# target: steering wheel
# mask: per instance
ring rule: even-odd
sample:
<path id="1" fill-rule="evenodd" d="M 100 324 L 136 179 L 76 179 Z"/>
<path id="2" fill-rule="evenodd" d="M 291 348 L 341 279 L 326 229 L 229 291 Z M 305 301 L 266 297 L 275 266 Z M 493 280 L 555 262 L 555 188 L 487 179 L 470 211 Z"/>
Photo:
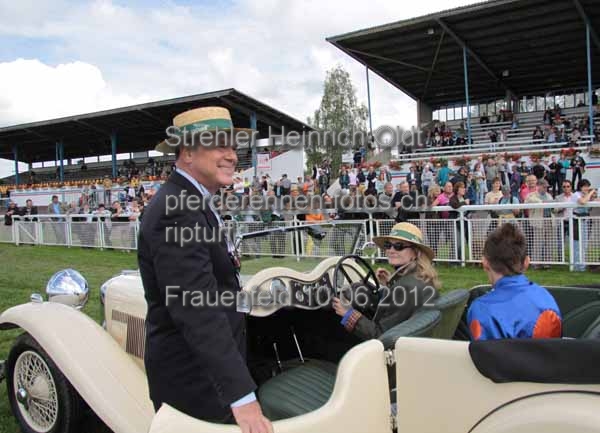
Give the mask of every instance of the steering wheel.
<path id="1" fill-rule="evenodd" d="M 351 285 L 353 306 L 368 316 L 372 315 L 368 312 L 367 305 L 355 305 L 354 299 L 355 301 L 357 290 L 361 287 L 369 288 L 373 285 L 368 279 L 372 277 L 376 288 L 370 290 L 369 297 L 372 298 L 376 298 L 380 288 L 379 282 L 373 269 L 368 262 L 358 255 L 352 254 L 341 257 L 338 261 L 334 269 L 333 282 L 333 290 L 336 297 L 341 291 L 341 287 L 338 286 L 338 276 L 341 273 Z M 349 259 L 353 259 L 367 269 L 367 273 L 361 277 L 361 281 L 362 285 L 358 287 L 352 285 L 352 280 L 344 267 L 349 267 L 348 263 L 344 263 Z M 357 272 L 356 268 L 352 268 L 353 272 Z"/>

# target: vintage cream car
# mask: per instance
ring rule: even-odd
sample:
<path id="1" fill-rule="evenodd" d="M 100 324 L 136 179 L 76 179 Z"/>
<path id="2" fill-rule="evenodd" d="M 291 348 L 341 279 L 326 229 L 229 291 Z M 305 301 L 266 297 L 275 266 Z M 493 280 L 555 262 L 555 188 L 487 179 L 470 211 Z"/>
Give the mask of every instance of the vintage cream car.
<path id="1" fill-rule="evenodd" d="M 465 290 L 452 291 L 437 299 L 436 305 L 395 326 L 379 339 L 360 343 L 347 334 L 323 298 L 342 282 L 374 282 L 369 264 L 356 256 L 327 258 L 308 274 L 281 267 L 268 268 L 244 280 L 244 292 L 261 292 L 267 302 L 241 305 L 248 315 L 248 364 L 259 386 L 258 396 L 277 433 L 324 432 L 331 433 L 446 432 L 543 433 L 557 432 L 600 433 L 600 387 L 598 339 L 557 340 L 533 345 L 521 340 L 476 345 L 452 339 L 470 294 Z M 155 414 L 149 397 L 143 362 L 146 305 L 140 277 L 136 271 L 125 272 L 107 281 L 100 290 L 106 319 L 103 327 L 78 310 L 88 296 L 86 283 L 77 272 L 70 270 L 57 273 L 48 286 L 48 302 L 39 295 L 32 296 L 31 302 L 11 308 L 0 314 L 0 329 L 21 328 L 24 333 L 16 340 L 6 362 L 5 373 L 11 410 L 25 433 L 76 433 L 83 408 L 89 407 L 114 433 L 239 433 L 238 426 L 213 424 L 194 419 L 166 405 Z M 600 290 L 559 288 L 554 292 L 561 300 L 567 335 L 597 338 L 600 333 Z M 550 382 L 535 370 L 541 363 L 556 376 Z M 596 369 L 581 370 L 587 362 L 595 362 Z M 520 366 L 525 353 L 528 363 Z"/>

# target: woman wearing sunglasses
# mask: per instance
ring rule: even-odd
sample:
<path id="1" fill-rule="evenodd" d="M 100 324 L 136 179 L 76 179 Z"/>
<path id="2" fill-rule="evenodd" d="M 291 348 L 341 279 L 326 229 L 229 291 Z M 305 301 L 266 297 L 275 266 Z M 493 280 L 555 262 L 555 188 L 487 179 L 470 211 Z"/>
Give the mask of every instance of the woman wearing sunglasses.
<path id="1" fill-rule="evenodd" d="M 440 285 L 437 273 L 433 267 L 432 262 L 434 251 L 423 243 L 423 238 L 420 228 L 410 223 L 405 222 L 394 225 L 388 236 L 374 237 L 374 241 L 385 253 L 388 258 L 388 263 L 394 268 L 393 273 L 381 267 L 375 271 L 381 287 L 379 293 L 379 300 L 372 318 L 364 312 L 358 311 L 361 307 L 359 298 L 350 300 L 334 298 L 333 307 L 335 313 L 342 317 L 341 322 L 345 329 L 360 338 L 365 340 L 379 337 L 387 330 L 409 318 L 417 310 L 423 306 L 431 305 L 437 296 Z"/>

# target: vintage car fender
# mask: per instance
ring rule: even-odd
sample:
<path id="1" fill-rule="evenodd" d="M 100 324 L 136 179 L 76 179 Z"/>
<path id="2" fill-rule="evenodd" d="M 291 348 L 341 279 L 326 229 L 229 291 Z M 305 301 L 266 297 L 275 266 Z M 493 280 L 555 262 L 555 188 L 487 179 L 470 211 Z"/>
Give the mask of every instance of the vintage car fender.
<path id="1" fill-rule="evenodd" d="M 397 386 L 398 430 L 408 432 L 434 432 L 439 431 L 488 433 L 570 431 L 600 433 L 600 412 L 597 408 L 600 400 L 596 394 L 600 394 L 600 385 L 545 384 L 525 382 L 495 383 L 480 374 L 471 359 L 468 342 L 419 338 L 398 338 L 395 350 Z M 555 413 L 552 419 L 559 420 L 563 429 L 546 429 L 548 423 L 544 422 L 536 427 L 534 412 L 545 403 L 553 402 Z M 511 425 L 516 428 L 493 428 L 495 416 L 508 419 L 506 414 L 512 414 Z M 574 403 L 586 400 L 585 406 L 575 407 Z M 588 419 L 584 422 L 579 416 L 583 411 Z M 595 430 L 588 429 L 594 422 L 596 426 Z M 519 411 L 511 409 L 512 404 L 514 408 L 521 407 Z M 581 398 L 574 398 L 575 393 Z"/>
<path id="2" fill-rule="evenodd" d="M 316 432 L 339 433 L 391 433 L 389 391 L 383 345 L 377 340 L 370 340 L 355 347 L 344 356 L 338 369 L 333 393 L 327 403 L 319 409 L 304 415 L 274 422 L 273 426 L 276 433 L 301 433 Z M 167 405 L 163 405 L 155 416 L 149 433 L 239 433 L 239 427 L 234 425 L 229 426 L 209 423 L 192 418 Z"/>
<path id="3" fill-rule="evenodd" d="M 58 303 L 31 303 L 13 307 L 0 314 L 0 329 L 22 328 L 34 338 L 52 359 L 79 394 L 110 429 L 116 433 L 146 433 L 150 426 L 154 411 L 148 392 L 146 377 L 142 371 L 101 326 L 80 311 Z"/>

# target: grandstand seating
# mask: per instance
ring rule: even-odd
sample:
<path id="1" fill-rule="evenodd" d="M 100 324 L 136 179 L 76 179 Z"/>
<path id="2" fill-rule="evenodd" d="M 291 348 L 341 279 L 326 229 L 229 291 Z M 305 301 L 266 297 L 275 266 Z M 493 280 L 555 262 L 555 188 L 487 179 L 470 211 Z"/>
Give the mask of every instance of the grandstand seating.
<path id="1" fill-rule="evenodd" d="M 86 164 L 87 170 L 82 170 L 80 165 L 71 164 L 63 166 L 63 178 L 65 182 L 72 181 L 81 181 L 99 179 L 105 176 L 112 176 L 112 165 L 111 161 L 103 161 L 105 162 L 90 163 Z M 57 167 L 44 167 L 42 168 L 34 168 L 36 183 L 57 182 Z M 238 164 L 235 171 L 244 170 L 252 166 L 252 159 L 251 154 L 246 149 L 238 150 Z M 142 176 L 144 176 L 148 158 L 137 158 L 133 160 Z M 162 164 L 166 163 L 171 164 L 174 160 L 173 156 L 153 157 L 155 162 Z M 3 179 L 5 184 L 11 185 L 15 183 L 15 175 Z M 21 183 L 27 183 L 30 175 L 26 172 L 20 174 Z M 124 160 L 117 161 L 118 166 L 122 171 Z M 160 175 L 160 169 L 156 176 Z"/>
<path id="2" fill-rule="evenodd" d="M 464 154 L 486 153 L 500 151 L 516 152 L 525 154 L 555 147 L 562 147 L 565 143 L 546 144 L 544 140 L 533 140 L 533 133 L 536 127 L 543 125 L 543 112 L 515 113 L 518 120 L 518 128 L 512 130 L 512 122 L 508 121 L 504 122 L 480 123 L 480 117 L 472 117 L 471 123 L 473 145 L 459 146 L 425 147 L 415 148 L 413 153 L 398 155 L 394 152 L 398 149 L 386 150 L 371 157 L 368 162 L 378 161 L 385 165 L 390 159 L 400 159 L 406 162 L 434 156 L 449 158 Z M 107 175 L 112 176 L 112 166 L 111 161 L 100 162 L 87 164 L 87 170 L 82 170 L 80 165 L 64 165 L 64 181 L 69 182 L 99 179 Z M 57 182 L 57 167 L 45 167 L 43 168 L 34 168 L 36 183 Z M 252 156 L 248 149 L 238 149 L 238 160 L 237 171 L 249 170 L 252 166 Z M 570 118 L 584 118 L 588 113 L 588 107 L 573 108 L 563 109 L 563 116 Z M 141 176 L 144 175 L 148 158 L 138 158 L 134 160 Z M 466 123 L 465 119 L 444 122 L 451 130 L 457 130 Z M 174 156 L 153 157 L 158 164 L 172 163 Z M 495 130 L 498 134 L 498 139 L 493 148 L 490 144 L 489 132 Z M 15 183 L 14 175 L 4 179 L 4 185 L 10 185 Z M 21 183 L 27 183 L 29 179 L 28 173 L 21 173 Z M 577 147 L 586 147 L 590 142 L 584 139 Z M 501 141 L 501 130 L 506 131 L 506 141 Z M 124 160 L 118 160 L 118 166 L 123 167 Z M 587 135 L 587 131 L 582 131 L 583 138 Z M 161 168 L 154 174 L 160 176 Z M 332 186 L 336 180 L 332 179 Z"/>
<path id="3" fill-rule="evenodd" d="M 473 117 L 471 120 L 471 125 L 473 144 L 481 144 L 490 142 L 488 133 L 493 130 L 497 131 L 499 135 L 502 129 L 507 130 L 507 142 L 524 143 L 531 141 L 535 127 L 543 125 L 543 112 L 530 112 L 526 113 L 514 113 L 518 120 L 518 129 L 511 129 L 512 122 L 508 122 L 480 123 L 480 117 Z M 578 108 L 563 109 L 563 117 L 585 117 L 588 113 L 588 107 L 576 107 Z M 466 125 L 466 119 L 445 122 L 447 126 L 454 130 L 459 129 L 462 122 Z M 500 136 L 497 140 L 500 141 Z"/>

